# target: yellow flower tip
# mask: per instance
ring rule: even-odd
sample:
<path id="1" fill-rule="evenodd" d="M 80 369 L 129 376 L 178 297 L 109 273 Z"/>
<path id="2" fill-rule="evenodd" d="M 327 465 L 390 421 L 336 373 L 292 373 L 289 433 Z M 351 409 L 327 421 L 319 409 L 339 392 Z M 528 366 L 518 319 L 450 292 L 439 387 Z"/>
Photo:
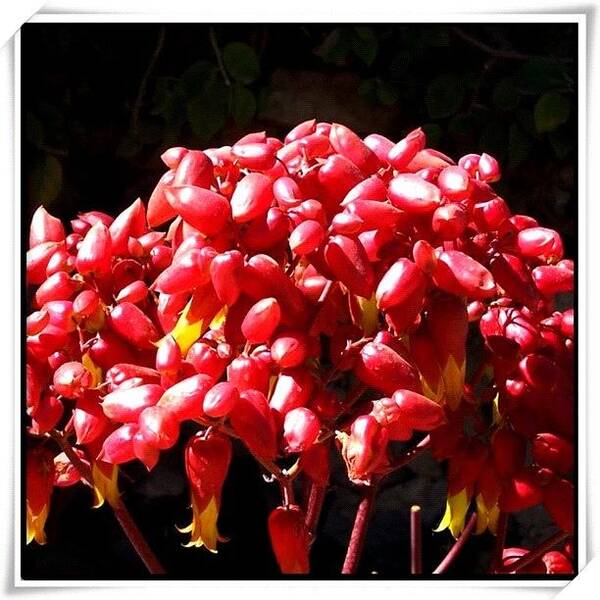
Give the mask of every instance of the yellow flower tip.
<path id="1" fill-rule="evenodd" d="M 113 465 L 111 470 L 110 477 L 105 474 L 95 461 L 92 467 L 92 476 L 94 484 L 94 503 L 93 508 L 99 508 L 103 505 L 105 500 L 113 507 L 119 503 L 120 495 L 118 488 L 118 466 Z"/>
<path id="2" fill-rule="evenodd" d="M 470 502 L 470 498 L 468 497 L 466 488 L 452 496 L 448 496 L 445 513 L 440 523 L 434 532 L 440 532 L 448 528 L 455 539 L 460 535 L 464 528 L 466 515 Z"/>
<path id="3" fill-rule="evenodd" d="M 464 390 L 464 386 L 466 367 L 464 360 L 460 366 L 451 354 L 443 370 L 442 375 L 444 382 L 446 401 L 451 410 L 456 410 L 462 399 Z"/>
<path id="4" fill-rule="evenodd" d="M 220 328 L 224 323 L 226 319 L 228 308 L 225 304 L 221 309 L 215 316 L 210 323 L 209 329 L 216 330 Z"/>
<path id="5" fill-rule="evenodd" d="M 92 374 L 92 381 L 91 388 L 95 388 L 102 383 L 103 379 L 103 375 L 102 370 L 99 366 L 95 364 L 93 360 L 89 355 L 89 353 L 84 353 L 82 356 L 82 363 L 87 370 Z"/>
<path id="6" fill-rule="evenodd" d="M 208 503 L 201 510 L 194 500 L 192 504 L 193 516 L 191 524 L 183 529 L 176 528 L 182 533 L 190 533 L 191 537 L 188 543 L 183 545 L 185 547 L 200 547 L 204 546 L 207 550 L 213 553 L 217 553 L 217 542 L 223 542 L 228 540 L 218 533 L 217 526 L 218 512 L 219 508 L 216 497 L 212 496 Z"/>
<path id="7" fill-rule="evenodd" d="M 46 537 L 44 529 L 49 510 L 49 506 L 45 505 L 40 513 L 36 515 L 33 514 L 29 507 L 27 507 L 26 530 L 26 544 L 28 545 L 33 541 L 40 545 L 46 544 Z"/>

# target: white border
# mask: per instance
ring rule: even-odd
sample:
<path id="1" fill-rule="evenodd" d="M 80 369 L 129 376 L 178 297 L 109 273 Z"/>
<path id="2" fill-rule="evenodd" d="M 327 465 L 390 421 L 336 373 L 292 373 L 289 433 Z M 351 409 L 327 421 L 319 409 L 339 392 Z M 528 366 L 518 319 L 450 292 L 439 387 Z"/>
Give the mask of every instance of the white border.
<path id="1" fill-rule="evenodd" d="M 420 15 L 395 15 L 393 22 L 492 22 L 523 23 L 564 22 L 577 23 L 579 38 L 578 89 L 579 129 L 578 216 L 578 278 L 579 366 L 578 381 L 579 423 L 579 471 L 578 476 L 579 498 L 579 570 L 583 569 L 587 561 L 587 430 L 587 346 L 586 329 L 582 324 L 587 322 L 586 302 L 587 282 L 587 140 L 587 75 L 587 20 L 585 14 L 569 13 L 563 14 L 535 13 L 432 15 L 427 13 Z M 16 267 L 14 271 L 15 295 L 14 309 L 15 351 L 14 355 L 16 408 L 14 412 L 16 461 L 14 466 L 15 518 L 13 522 L 14 534 L 14 583 L 16 587 L 34 588 L 41 587 L 143 587 L 147 585 L 185 587 L 200 585 L 205 588 L 222 589 L 223 582 L 183 581 L 172 580 L 144 581 L 97 580 L 92 581 L 50 580 L 25 581 L 20 578 L 21 531 L 20 464 L 20 392 L 20 248 L 20 109 L 20 31 L 14 36 L 14 125 L 15 145 L 14 214 Z M 203 7 L 203 15 L 182 13 L 175 17 L 153 13 L 128 14 L 106 13 L 89 14 L 37 13 L 27 22 L 34 23 L 80 23 L 95 22 L 118 23 L 153 22 L 244 22 L 248 21 L 281 22 L 390 22 L 389 9 L 354 10 L 351 19 L 331 19 L 331 8 L 323 6 L 311 11 L 311 18 L 306 18 L 306 9 L 286 6 L 285 10 L 269 8 L 266 18 L 261 19 L 262 9 L 245 3 L 237 6 L 236 19 L 231 19 L 232 11 L 216 7 Z M 554 588 L 563 587 L 569 582 L 528 580 L 510 581 L 469 580 L 461 581 L 419 581 L 403 580 L 396 582 L 372 580 L 364 581 L 334 581 L 342 589 L 357 589 L 365 585 L 384 590 L 399 583 L 407 587 L 461 587 L 465 584 L 476 587 L 533 587 Z M 235 589 L 253 589 L 265 587 L 261 581 L 230 581 L 226 584 Z M 268 586 L 273 589 L 281 587 L 289 592 L 289 582 L 271 581 Z M 309 588 L 319 584 L 318 580 L 293 582 L 303 588 Z"/>

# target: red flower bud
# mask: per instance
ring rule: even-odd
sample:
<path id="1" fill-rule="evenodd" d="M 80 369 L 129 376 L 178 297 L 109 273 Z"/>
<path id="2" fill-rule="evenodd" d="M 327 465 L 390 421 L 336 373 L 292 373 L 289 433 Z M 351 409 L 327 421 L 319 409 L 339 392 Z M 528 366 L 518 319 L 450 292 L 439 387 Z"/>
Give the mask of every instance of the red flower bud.
<path id="1" fill-rule="evenodd" d="M 562 241 L 559 234 L 554 230 L 541 227 L 529 227 L 519 231 L 516 242 L 518 250 L 522 256 L 529 258 L 540 258 L 547 261 L 561 260 L 563 253 L 563 248 Z"/>
<path id="2" fill-rule="evenodd" d="M 283 437 L 286 444 L 286 452 L 292 453 L 305 451 L 315 442 L 319 434 L 320 428 L 320 423 L 318 418 L 313 411 L 303 407 L 298 407 L 288 412 L 285 416 L 283 428 Z"/>
<path id="3" fill-rule="evenodd" d="M 117 303 L 128 302 L 135 304 L 141 303 L 147 299 L 148 293 L 148 288 L 145 282 L 141 280 L 136 280 L 123 288 L 119 291 L 115 299 L 116 299 Z"/>
<path id="4" fill-rule="evenodd" d="M 384 136 L 379 134 L 370 134 L 363 140 L 366 146 L 370 148 L 376 155 L 383 164 L 389 162 L 388 155 L 394 146 L 393 142 Z"/>
<path id="5" fill-rule="evenodd" d="M 424 396 L 415 392 L 408 390 L 398 390 L 393 394 L 392 398 L 400 410 L 400 417 L 405 425 L 414 429 L 421 431 L 429 431 L 435 429 L 446 422 L 444 411 L 440 405 Z"/>
<path id="6" fill-rule="evenodd" d="M 492 440 L 492 456 L 495 470 L 501 478 L 509 478 L 516 474 L 523 466 L 525 458 L 526 440 L 515 432 L 507 428 L 501 428 L 494 433 Z"/>
<path id="7" fill-rule="evenodd" d="M 172 414 L 177 421 L 191 420 L 204 417 L 203 406 L 204 398 L 207 392 L 212 386 L 214 382 L 213 378 L 204 374 L 199 374 L 184 379 L 171 387 L 164 392 L 157 405 L 165 408 Z"/>
<path id="8" fill-rule="evenodd" d="M 564 479 L 555 479 L 546 486 L 543 491 L 543 503 L 548 512 L 556 524 L 565 532 L 572 534 L 574 527 L 574 488 L 572 483 Z"/>
<path id="9" fill-rule="evenodd" d="M 221 418 L 227 416 L 234 408 L 239 398 L 239 392 L 237 388 L 229 382 L 219 382 L 207 392 L 203 402 L 203 409 L 207 416 L 214 418 Z"/>
<path id="10" fill-rule="evenodd" d="M 164 271 L 159 276 L 156 280 L 153 286 L 158 291 L 169 294 L 173 294 L 192 291 L 193 289 L 206 284 L 210 281 L 210 265 L 216 254 L 216 252 L 211 247 L 205 247 L 199 250 L 193 248 L 179 257 Z"/>
<path id="11" fill-rule="evenodd" d="M 217 552 L 217 541 L 223 541 L 217 530 L 217 522 L 221 501 L 222 488 L 226 477 L 231 459 L 231 442 L 227 437 L 218 433 L 205 434 L 199 433 L 188 441 L 185 451 L 185 462 L 187 478 L 190 486 L 193 515 L 192 523 L 186 528 L 182 532 L 191 534 L 190 542 L 186 545 L 198 547 L 205 546 L 210 552 Z"/>
<path id="12" fill-rule="evenodd" d="M 111 239 L 108 228 L 102 222 L 97 222 L 87 233 L 79 246 L 76 259 L 76 267 L 78 272 L 82 275 L 91 275 L 100 276 L 108 274 L 110 271 L 112 256 L 112 246 Z"/>
<path id="13" fill-rule="evenodd" d="M 151 406 L 146 408 L 140 413 L 138 422 L 139 428 L 139 433 L 147 444 L 154 446 L 159 449 L 167 449 L 173 446 L 177 441 L 179 434 L 179 424 L 177 418 L 169 408 L 162 406 Z"/>
<path id="14" fill-rule="evenodd" d="M 271 356 L 276 363 L 283 369 L 296 367 L 302 364 L 306 359 L 308 355 L 308 341 L 305 335 L 298 331 L 288 331 L 277 336 L 273 341 L 271 345 Z"/>
<path id="15" fill-rule="evenodd" d="M 268 366 L 256 357 L 248 356 L 240 356 L 231 362 L 227 368 L 227 378 L 229 382 L 237 387 L 240 392 L 251 389 L 260 391 L 266 394 L 268 390 L 270 374 Z"/>
<path id="16" fill-rule="evenodd" d="M 326 443 L 312 444 L 306 451 L 301 454 L 300 462 L 300 466 L 303 472 L 316 485 L 320 487 L 325 487 L 329 479 L 330 469 L 330 450 Z"/>
<path id="17" fill-rule="evenodd" d="M 163 394 L 163 389 L 160 385 L 150 384 L 145 384 L 127 389 L 120 388 L 110 393 L 103 398 L 102 407 L 105 415 L 113 421 L 124 423 L 137 421 L 140 414 L 145 408 L 156 405 Z"/>
<path id="18" fill-rule="evenodd" d="M 377 157 L 353 131 L 343 125 L 332 123 L 329 138 L 331 145 L 335 151 L 351 161 L 354 164 L 366 175 L 370 175 L 376 172 L 380 168 L 381 164 Z"/>
<path id="19" fill-rule="evenodd" d="M 100 453 L 97 458 L 104 462 L 112 464 L 120 464 L 132 461 L 136 458 L 133 446 L 133 438 L 138 430 L 138 423 L 126 423 L 114 431 L 105 439 Z"/>
<path id="20" fill-rule="evenodd" d="M 142 201 L 138 198 L 135 202 L 117 216 L 111 224 L 109 228 L 109 232 L 111 240 L 111 248 L 114 255 L 120 256 L 129 255 L 128 244 L 130 238 L 137 238 L 146 232 L 146 220 L 145 209 Z"/>
<path id="21" fill-rule="evenodd" d="M 434 185 L 424 180 L 416 174 L 401 174 L 394 178 L 390 183 L 388 189 L 389 198 L 394 206 L 411 214 L 431 214 L 441 204 L 441 198 L 439 189 Z"/>
<path id="22" fill-rule="evenodd" d="M 309 570 L 310 535 L 305 523 L 305 515 L 297 505 L 291 505 L 287 507 L 281 506 L 272 511 L 269 517 L 268 526 L 272 548 L 282 573 L 287 574 L 307 574 Z"/>
<path id="23" fill-rule="evenodd" d="M 473 220 L 479 231 L 484 232 L 494 231 L 499 229 L 511 215 L 510 210 L 504 200 L 498 196 L 489 200 L 475 204 L 472 211 Z"/>
<path id="24" fill-rule="evenodd" d="M 533 269 L 531 274 L 536 287 L 540 293 L 546 296 L 552 296 L 559 293 L 569 293 L 573 291 L 574 285 L 574 272 L 559 266 L 550 265 L 546 266 L 539 266 Z"/>
<path id="25" fill-rule="evenodd" d="M 477 168 L 480 180 L 488 182 L 494 182 L 500 180 L 500 168 L 496 159 L 490 155 L 484 152 L 480 156 Z"/>
<path id="26" fill-rule="evenodd" d="M 472 187 L 471 179 L 469 173 L 460 166 L 449 166 L 441 170 L 437 180 L 437 184 L 443 196 L 453 202 L 459 202 L 467 199 L 471 195 Z"/>
<path id="27" fill-rule="evenodd" d="M 302 222 L 291 232 L 289 239 L 290 248 L 296 255 L 305 255 L 310 253 L 317 249 L 324 240 L 325 234 L 323 228 L 317 221 L 308 219 Z"/>
<path id="28" fill-rule="evenodd" d="M 386 394 L 392 394 L 399 389 L 420 390 L 419 378 L 416 369 L 390 347 L 382 343 L 368 342 L 361 350 L 354 369 L 357 377 L 365 384 L 381 391 Z"/>
<path id="29" fill-rule="evenodd" d="M 408 304 L 421 304 L 425 292 L 426 280 L 420 269 L 412 262 L 405 258 L 399 258 L 389 269 L 382 278 L 377 288 L 376 292 L 377 306 L 384 311 L 391 307 L 396 306 L 404 307 Z"/>
<path id="30" fill-rule="evenodd" d="M 236 250 L 232 250 L 215 256 L 210 265 L 210 276 L 216 293 L 220 301 L 229 306 L 234 305 L 240 295 L 240 285 L 244 264 L 243 257 L 240 252 Z"/>
<path id="31" fill-rule="evenodd" d="M 442 240 L 453 240 L 457 238 L 462 234 L 466 227 L 468 222 L 468 218 L 466 210 L 460 204 L 447 204 L 437 208 L 434 212 L 432 218 L 432 230 L 439 235 Z"/>
<path id="32" fill-rule="evenodd" d="M 69 399 L 75 399 L 83 395 L 86 389 L 92 385 L 93 379 L 92 374 L 80 362 L 67 362 L 59 367 L 54 374 L 53 381 L 54 388 L 57 393 Z"/>
<path id="33" fill-rule="evenodd" d="M 312 377 L 308 371 L 304 369 L 290 369 L 279 374 L 271 395 L 269 404 L 271 408 L 281 416 L 285 416 L 289 411 L 307 404 L 312 392 L 314 386 Z"/>
<path id="34" fill-rule="evenodd" d="M 460 296 L 465 296 L 475 299 L 484 299 L 494 295 L 496 288 L 494 280 L 491 274 L 485 267 L 463 252 L 451 250 L 440 253 L 433 276 L 435 284 L 444 291 Z"/>
<path id="35" fill-rule="evenodd" d="M 388 439 L 387 430 L 381 427 L 375 418 L 370 415 L 364 415 L 357 418 L 352 424 L 350 436 L 344 433 L 337 435 L 342 445 L 342 455 L 347 467 L 349 479 L 356 483 L 363 483 L 369 480 L 370 476 L 382 462 L 385 458 Z"/>
<path id="36" fill-rule="evenodd" d="M 29 247 L 33 248 L 38 245 L 47 242 L 63 242 L 65 239 L 65 232 L 61 221 L 57 218 L 49 214 L 42 205 L 33 214 L 30 226 L 29 241 Z"/>
<path id="37" fill-rule="evenodd" d="M 256 303 L 248 312 L 241 325 L 241 330 L 248 342 L 255 344 L 262 343 L 268 341 L 279 324 L 281 316 L 281 308 L 275 298 L 266 298 Z"/>
<path id="38" fill-rule="evenodd" d="M 574 450 L 571 442 L 552 433 L 538 433 L 533 441 L 533 457 L 536 463 L 542 466 L 547 467 L 560 474 L 565 474 L 569 472 L 573 469 Z"/>
<path id="39" fill-rule="evenodd" d="M 260 391 L 253 389 L 248 389 L 240 393 L 240 397 L 230 414 L 230 421 L 235 432 L 241 439 L 252 453 L 262 459 L 273 460 L 277 454 L 277 444 L 274 420 L 266 398 Z"/>
<path id="40" fill-rule="evenodd" d="M 372 268 L 362 245 L 353 239 L 342 235 L 336 235 L 330 239 L 326 245 L 324 254 L 327 265 L 336 278 L 340 280 L 352 293 L 368 298 L 372 295 L 374 284 L 374 277 Z"/>
<path id="41" fill-rule="evenodd" d="M 406 168 L 416 155 L 420 151 L 424 149 L 426 142 L 426 136 L 422 129 L 419 128 L 412 131 L 389 150 L 387 156 L 387 160 L 395 169 L 400 171 Z"/>
<path id="42" fill-rule="evenodd" d="M 36 305 L 40 308 L 49 302 L 54 301 L 69 300 L 79 288 L 78 282 L 71 278 L 67 272 L 59 271 L 46 279 L 37 290 L 35 296 Z"/>
<path id="43" fill-rule="evenodd" d="M 274 199 L 271 179 L 260 173 L 250 173 L 239 182 L 235 190 L 231 199 L 231 209 L 233 220 L 240 223 L 249 221 L 267 212 L 271 205 Z"/>
<path id="44" fill-rule="evenodd" d="M 110 312 L 110 323 L 114 331 L 126 341 L 130 342 L 139 348 L 143 348 L 154 349 L 154 342 L 160 337 L 152 321 L 135 305 L 129 302 L 124 302 L 112 308 Z"/>
<path id="45" fill-rule="evenodd" d="M 197 230 L 208 236 L 216 235 L 223 229 L 230 216 L 230 206 L 225 197 L 213 191 L 192 185 L 166 187 L 165 192 L 168 202 L 182 219 Z"/>
<path id="46" fill-rule="evenodd" d="M 500 510 L 507 512 L 517 512 L 531 507 L 541 503 L 544 497 L 542 490 L 536 482 L 532 471 L 523 470 L 512 479 L 508 481 L 500 496 L 499 502 Z"/>

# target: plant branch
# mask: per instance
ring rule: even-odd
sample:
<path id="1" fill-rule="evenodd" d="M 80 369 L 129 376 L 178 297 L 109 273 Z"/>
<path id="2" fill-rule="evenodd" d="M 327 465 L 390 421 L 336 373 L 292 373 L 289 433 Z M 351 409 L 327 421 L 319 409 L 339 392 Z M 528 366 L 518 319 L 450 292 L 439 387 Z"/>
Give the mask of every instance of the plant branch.
<path id="1" fill-rule="evenodd" d="M 166 573 L 164 569 L 148 544 L 123 502 L 120 499 L 114 504 L 109 503 L 117 520 L 134 549 L 150 573 L 154 575 L 162 575 Z M 75 467 L 81 476 L 90 487 L 94 488 L 94 484 L 92 472 L 88 464 L 82 461 L 73 448 L 66 437 L 56 430 L 49 431 L 49 434 L 52 439 L 56 441 L 63 450 L 73 466 Z"/>
<path id="2" fill-rule="evenodd" d="M 216 56 L 218 67 L 222 75 L 225 85 L 229 87 L 231 86 L 231 82 L 228 75 L 224 65 L 221 52 L 218 46 L 215 33 L 212 25 L 209 29 L 209 38 L 214 52 Z"/>
<path id="3" fill-rule="evenodd" d="M 134 106 L 132 113 L 132 128 L 135 133 L 137 133 L 139 119 L 139 115 L 148 80 L 155 66 L 163 46 L 165 37 L 165 27 L 161 25 L 159 32 L 155 48 L 150 60 L 141 80 Z"/>
<path id="4" fill-rule="evenodd" d="M 447 570 L 458 556 L 466 543 L 475 527 L 477 519 L 477 514 L 474 512 L 471 516 L 467 524 L 459 538 L 456 541 L 447 554 L 434 571 L 433 574 L 444 574 Z"/>
<path id="5" fill-rule="evenodd" d="M 554 547 L 566 541 L 571 536 L 567 532 L 559 531 L 523 556 L 511 564 L 497 570 L 496 572 L 502 574 L 515 572 L 526 567 L 540 558 Z"/>
<path id="6" fill-rule="evenodd" d="M 505 544 L 508 520 L 508 514 L 505 512 L 500 512 L 497 525 L 495 545 L 492 559 L 489 570 L 490 573 L 494 573 L 502 563 L 502 557 Z"/>
<path id="7" fill-rule="evenodd" d="M 316 538 L 316 531 L 326 493 L 326 487 L 317 485 L 315 483 L 311 483 L 307 506 L 305 523 L 312 536 L 312 539 Z"/>
<path id="8" fill-rule="evenodd" d="M 459 27 L 452 27 L 451 31 L 456 35 L 473 46 L 490 55 L 497 58 L 520 60 L 527 60 L 533 57 L 532 55 L 526 54 L 520 52 L 494 48 L 472 36 Z"/>
<path id="9" fill-rule="evenodd" d="M 416 445 L 405 452 L 398 458 L 391 463 L 390 464 L 383 473 L 383 476 L 386 476 L 397 470 L 402 468 L 427 450 L 431 445 L 431 439 L 430 435 L 427 435 Z"/>
<path id="10" fill-rule="evenodd" d="M 373 508 L 378 487 L 376 482 L 369 486 L 365 486 L 362 499 L 358 507 L 345 559 L 342 570 L 342 574 L 355 574 L 358 567 L 364 546 L 368 525 Z"/>
<path id="11" fill-rule="evenodd" d="M 410 514 L 410 539 L 411 561 L 411 574 L 422 574 L 422 535 L 421 512 L 421 507 L 416 505 L 411 507 Z"/>

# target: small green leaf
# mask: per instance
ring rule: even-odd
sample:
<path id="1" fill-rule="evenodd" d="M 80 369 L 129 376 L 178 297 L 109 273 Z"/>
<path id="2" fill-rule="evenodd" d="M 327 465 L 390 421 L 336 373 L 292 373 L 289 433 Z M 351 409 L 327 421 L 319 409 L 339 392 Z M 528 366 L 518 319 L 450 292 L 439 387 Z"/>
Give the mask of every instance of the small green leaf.
<path id="1" fill-rule="evenodd" d="M 41 161 L 35 165 L 30 174 L 28 180 L 28 189 L 32 205 L 36 205 L 43 204 L 47 206 L 53 202 L 59 194 L 62 184 L 62 175 L 63 173 L 61 164 L 57 158 L 47 153 Z"/>
<path id="2" fill-rule="evenodd" d="M 540 94 L 555 88 L 571 86 L 573 82 L 567 73 L 565 66 L 548 58 L 534 58 L 527 61 L 519 68 L 516 78 L 516 84 L 519 90 L 525 94 Z"/>
<path id="3" fill-rule="evenodd" d="M 238 126 L 245 126 L 253 119 L 257 106 L 254 94 L 247 88 L 241 85 L 235 84 L 232 89 L 231 104 L 231 113 L 235 121 Z"/>
<path id="4" fill-rule="evenodd" d="M 377 86 L 377 96 L 382 105 L 391 106 L 395 104 L 398 100 L 399 96 L 398 91 L 396 87 L 389 83 L 380 81 Z"/>
<path id="5" fill-rule="evenodd" d="M 192 131 L 199 137 L 202 142 L 207 142 L 219 131 L 224 127 L 226 120 L 226 108 L 224 100 L 225 96 L 217 97 L 210 94 L 206 94 L 189 100 L 187 104 L 187 115 Z"/>
<path id="6" fill-rule="evenodd" d="M 316 49 L 315 53 L 323 59 L 327 64 L 344 65 L 346 61 L 348 53 L 351 48 L 351 36 L 346 28 L 335 28 L 327 35 L 321 45 Z"/>
<path id="7" fill-rule="evenodd" d="M 562 95 L 556 92 L 548 92 L 540 97 L 537 102 L 534 109 L 534 118 L 536 130 L 540 133 L 545 133 L 554 131 L 561 125 L 567 121 L 570 113 L 570 101 Z"/>
<path id="8" fill-rule="evenodd" d="M 204 60 L 199 60 L 186 69 L 181 78 L 182 83 L 184 87 L 187 96 L 195 96 L 201 94 L 208 80 L 211 80 L 218 75 L 217 70 L 214 64 Z"/>
<path id="9" fill-rule="evenodd" d="M 504 78 L 497 83 L 493 91 L 493 102 L 495 106 L 501 110 L 507 111 L 511 111 L 517 108 L 520 99 L 518 90 L 514 84 L 513 80 L 509 78 Z"/>
<path id="10" fill-rule="evenodd" d="M 439 76 L 432 80 L 428 86 L 425 98 L 426 106 L 430 117 L 434 119 L 441 119 L 451 116 L 456 113 L 462 104 L 464 97 L 465 89 L 459 78 L 455 74 L 447 73 Z"/>
<path id="11" fill-rule="evenodd" d="M 376 57 L 378 49 L 378 41 L 376 36 L 371 27 L 355 27 L 354 30 L 356 35 L 353 37 L 352 44 L 352 49 L 355 55 L 363 61 L 367 66 L 371 66 Z"/>
<path id="12" fill-rule="evenodd" d="M 223 59 L 226 69 L 233 79 L 244 84 L 249 84 L 255 81 L 260 76 L 260 67 L 258 58 L 253 48 L 247 44 L 242 42 L 233 42 L 226 45 L 223 51 Z"/>

